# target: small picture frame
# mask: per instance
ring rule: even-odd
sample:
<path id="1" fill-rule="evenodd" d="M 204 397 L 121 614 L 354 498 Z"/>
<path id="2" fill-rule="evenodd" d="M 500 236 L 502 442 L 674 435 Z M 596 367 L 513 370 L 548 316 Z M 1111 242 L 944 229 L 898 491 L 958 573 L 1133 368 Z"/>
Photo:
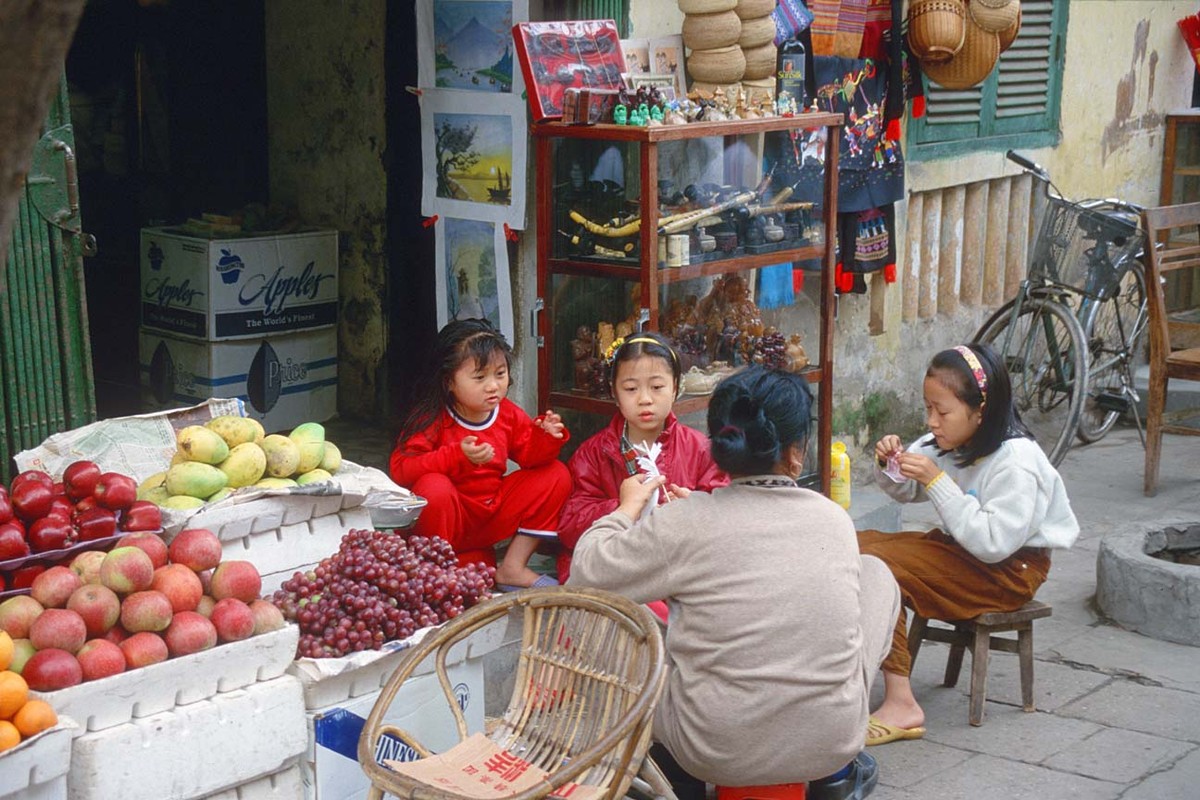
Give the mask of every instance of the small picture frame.
<path id="1" fill-rule="evenodd" d="M 668 99 L 673 99 L 677 96 L 675 74 L 661 74 L 649 73 L 647 74 L 630 74 L 629 79 L 629 88 L 635 91 L 642 87 L 656 87 L 661 91 L 670 90 L 672 96 Z M 663 99 L 667 99 L 665 93 Z"/>
<path id="2" fill-rule="evenodd" d="M 684 50 L 682 34 L 654 39 L 649 41 L 651 67 L 649 71 L 654 74 L 665 74 L 670 73 L 674 75 L 675 92 L 677 97 L 683 97 L 687 90 Z"/>

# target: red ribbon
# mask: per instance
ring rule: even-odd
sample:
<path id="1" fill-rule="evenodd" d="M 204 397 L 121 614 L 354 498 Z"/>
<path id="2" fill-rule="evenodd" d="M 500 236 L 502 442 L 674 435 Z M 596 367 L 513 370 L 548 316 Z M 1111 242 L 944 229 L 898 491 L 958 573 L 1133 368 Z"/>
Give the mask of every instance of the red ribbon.
<path id="1" fill-rule="evenodd" d="M 422 225 L 425 229 L 431 227 L 436 224 L 439 218 L 439 215 L 435 214 L 427 218 L 422 221 Z"/>
<path id="2" fill-rule="evenodd" d="M 503 230 L 507 240 L 513 242 L 517 242 L 519 239 L 517 232 L 510 228 L 509 223 L 503 223 Z"/>

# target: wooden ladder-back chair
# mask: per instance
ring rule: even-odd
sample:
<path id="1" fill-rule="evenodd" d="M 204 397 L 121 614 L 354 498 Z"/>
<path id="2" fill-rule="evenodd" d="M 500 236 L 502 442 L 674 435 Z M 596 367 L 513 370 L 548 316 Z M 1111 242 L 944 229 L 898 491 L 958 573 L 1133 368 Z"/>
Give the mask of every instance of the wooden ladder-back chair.
<path id="1" fill-rule="evenodd" d="M 674 798 L 664 777 L 648 758 L 653 714 L 666 678 L 664 646 L 658 623 L 644 607 L 619 596 L 598 590 L 557 587 L 508 593 L 481 603 L 428 635 L 410 650 L 388 681 L 368 717 L 358 743 L 358 760 L 371 782 L 370 800 L 379 800 L 384 793 L 408 800 L 531 800 L 598 787 L 604 800 L 622 797 L 641 770 L 638 787 L 652 796 Z M 388 733 L 412 747 L 423 761 L 433 755 L 416 737 L 382 721 L 400 688 L 424 660 L 434 657 L 437 677 L 456 723 L 459 743 L 436 757 L 438 763 L 462 774 L 490 778 L 482 793 L 428 781 L 376 763 L 375 754 L 380 737 Z M 467 726 L 446 671 L 449 650 L 488 624 L 501 624 L 513 609 L 521 612 L 523 631 L 513 693 L 503 717 L 483 741 L 478 735 L 468 739 Z M 515 764 L 518 772 L 540 770 L 546 774 L 534 785 L 500 791 L 486 769 L 476 772 L 480 749 L 486 748 L 493 763 Z"/>
<path id="2" fill-rule="evenodd" d="M 1145 464 L 1144 473 L 1144 492 L 1148 497 L 1156 494 L 1163 432 L 1200 435 L 1200 429 L 1178 424 L 1187 418 L 1200 415 L 1200 407 L 1164 413 L 1168 382 L 1172 378 L 1200 381 L 1200 347 L 1172 351 L 1163 277 L 1173 271 L 1200 267 L 1200 203 L 1185 204 L 1146 209 L 1143 216 L 1147 239 L 1146 280 L 1149 314 L 1149 381 L 1147 401 Z"/>

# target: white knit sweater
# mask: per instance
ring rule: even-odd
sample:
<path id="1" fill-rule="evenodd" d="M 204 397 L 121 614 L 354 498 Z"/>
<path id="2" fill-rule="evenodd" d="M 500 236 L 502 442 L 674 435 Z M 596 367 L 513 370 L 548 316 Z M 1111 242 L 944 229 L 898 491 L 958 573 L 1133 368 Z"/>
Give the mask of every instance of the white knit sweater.
<path id="1" fill-rule="evenodd" d="M 922 445 L 923 437 L 908 447 L 908 451 L 931 457 L 946 474 L 927 490 L 914 480 L 896 484 L 875 464 L 876 483 L 898 502 L 931 501 L 942 519 L 943 530 L 973 555 L 987 563 L 998 563 L 1023 547 L 1070 548 L 1080 531 L 1061 477 L 1035 441 L 1025 438 L 1008 439 L 995 452 L 966 467 L 955 466 L 953 452 L 938 456 L 936 447 Z"/>

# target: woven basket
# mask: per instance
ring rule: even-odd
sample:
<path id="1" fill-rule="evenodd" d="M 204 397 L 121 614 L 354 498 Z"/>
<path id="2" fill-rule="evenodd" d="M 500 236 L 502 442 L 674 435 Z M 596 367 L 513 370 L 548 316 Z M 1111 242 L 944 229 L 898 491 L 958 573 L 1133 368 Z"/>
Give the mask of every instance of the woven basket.
<path id="1" fill-rule="evenodd" d="M 742 78 L 753 80 L 768 78 L 776 74 L 776 67 L 777 49 L 772 41 L 767 44 L 752 48 L 742 48 L 745 59 L 745 70 Z"/>
<path id="2" fill-rule="evenodd" d="M 1001 53 L 1005 52 L 1012 44 L 1018 36 L 1022 20 L 1022 15 L 1018 4 L 1018 13 L 1016 18 L 1010 26 L 1004 30 L 998 33 Z"/>
<path id="3" fill-rule="evenodd" d="M 728 84 L 740 81 L 744 74 L 746 65 L 744 53 L 737 45 L 707 50 L 693 50 L 687 60 L 687 71 L 695 81 L 716 84 Z"/>
<path id="4" fill-rule="evenodd" d="M 710 14 L 691 14 L 685 15 L 682 27 L 683 42 L 686 47 L 693 50 L 709 50 L 737 44 L 741 34 L 741 20 L 732 10 Z"/>
<path id="5" fill-rule="evenodd" d="M 949 62 L 930 64 L 922 62 L 922 68 L 929 79 L 947 89 L 963 89 L 973 87 L 986 79 L 996 64 L 1000 52 L 999 39 L 995 33 L 984 31 L 973 20 L 967 19 L 964 42 L 958 53 Z"/>
<path id="6" fill-rule="evenodd" d="M 969 0 L 968 11 L 980 28 L 986 31 L 998 33 L 1007 29 L 1018 17 L 1020 13 L 1020 5 L 1019 0 Z"/>
<path id="7" fill-rule="evenodd" d="M 777 0 L 738 0 L 735 10 L 739 17 L 745 20 L 758 18 L 771 15 L 777 4 Z"/>
<path id="8" fill-rule="evenodd" d="M 685 14 L 703 14 L 734 10 L 737 4 L 737 0 L 677 0 L 677 4 L 680 10 Z"/>
<path id="9" fill-rule="evenodd" d="M 961 0 L 913 0 L 908 13 L 908 42 L 913 53 L 924 66 L 948 62 L 957 54 L 963 45 L 965 35 L 966 11 Z"/>
<path id="10" fill-rule="evenodd" d="M 769 15 L 764 17 L 742 20 L 741 34 L 738 43 L 743 49 L 751 48 L 774 42 L 776 28 L 773 17 Z"/>

